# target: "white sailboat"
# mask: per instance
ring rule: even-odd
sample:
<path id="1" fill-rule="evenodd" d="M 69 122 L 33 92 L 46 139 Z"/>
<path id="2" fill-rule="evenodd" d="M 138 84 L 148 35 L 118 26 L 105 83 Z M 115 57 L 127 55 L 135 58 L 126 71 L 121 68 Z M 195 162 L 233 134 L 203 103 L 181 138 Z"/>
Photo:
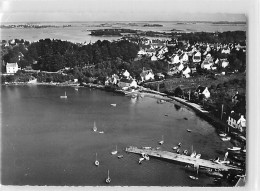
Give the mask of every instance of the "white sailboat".
<path id="1" fill-rule="evenodd" d="M 117 154 L 118 150 L 117 152 L 117 144 L 116 146 L 116 150 L 111 152 L 112 156 L 113 155 Z"/>
<path id="2" fill-rule="evenodd" d="M 93 131 L 96 132 L 97 132 L 96 122 L 94 120 Z"/>
<path id="3" fill-rule="evenodd" d="M 106 178 L 106 182 L 108 185 L 111 181 L 111 179 L 109 175 L 109 169 L 108 172 L 108 177 Z"/>
<path id="4" fill-rule="evenodd" d="M 159 141 L 159 143 L 161 146 L 164 142 L 164 138 L 162 134 L 162 139 L 163 140 Z"/>
<path id="5" fill-rule="evenodd" d="M 97 159 L 97 154 L 96 152 L 96 156 L 95 165 L 98 166 L 99 166 L 99 161 Z"/>
<path id="6" fill-rule="evenodd" d="M 62 99 L 67 99 L 66 91 L 65 90 L 65 95 L 59 97 Z"/>
<path id="7" fill-rule="evenodd" d="M 198 173 L 199 165 L 196 165 L 195 167 L 195 163 L 194 165 L 194 168 L 196 168 L 196 172 L 197 176 L 193 176 L 191 175 L 188 177 L 194 180 L 198 180 Z"/>

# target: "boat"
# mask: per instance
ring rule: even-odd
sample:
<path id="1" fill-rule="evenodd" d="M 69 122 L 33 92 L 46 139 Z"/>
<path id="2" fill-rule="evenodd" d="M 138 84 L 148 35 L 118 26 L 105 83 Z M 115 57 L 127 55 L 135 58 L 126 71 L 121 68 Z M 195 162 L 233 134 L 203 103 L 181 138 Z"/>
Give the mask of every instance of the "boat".
<path id="1" fill-rule="evenodd" d="M 76 86 L 75 90 L 78 91 L 78 88 Z"/>
<path id="2" fill-rule="evenodd" d="M 119 159 L 123 158 L 123 155 L 119 155 L 117 156 L 118 158 Z"/>
<path id="3" fill-rule="evenodd" d="M 111 104 L 111 106 L 116 107 L 116 104 Z"/>
<path id="4" fill-rule="evenodd" d="M 194 168 L 196 168 L 196 172 L 197 176 L 193 176 L 191 175 L 188 177 L 194 180 L 198 180 L 198 173 L 199 165 L 196 165 L 195 167 L 195 163 L 194 165 Z"/>
<path id="5" fill-rule="evenodd" d="M 149 156 L 147 154 L 143 153 L 142 152 L 142 156 L 145 160 L 149 160 Z"/>
<path id="6" fill-rule="evenodd" d="M 116 146 L 116 150 L 111 152 L 112 156 L 113 155 L 117 154 L 118 150 L 117 152 L 117 144 Z"/>
<path id="7" fill-rule="evenodd" d="M 145 161 L 145 158 L 141 158 L 143 157 L 139 158 L 139 159 L 138 163 L 141 164 L 144 159 Z"/>
<path id="8" fill-rule="evenodd" d="M 67 99 L 66 91 L 65 90 L 65 95 L 59 97 L 62 99 Z"/>
<path id="9" fill-rule="evenodd" d="M 162 139 L 163 140 L 159 141 L 159 143 L 161 146 L 164 142 L 163 136 L 162 135 Z"/>
<path id="10" fill-rule="evenodd" d="M 208 176 L 218 177 L 222 178 L 223 176 L 224 175 L 216 171 L 208 170 L 207 173 Z"/>
<path id="11" fill-rule="evenodd" d="M 161 149 L 161 147 L 156 147 L 156 151 L 157 150 Z"/>
<path id="12" fill-rule="evenodd" d="M 108 172 L 108 177 L 106 178 L 106 182 L 108 185 L 111 181 L 111 179 L 109 175 L 109 169 Z"/>
<path id="13" fill-rule="evenodd" d="M 178 148 L 178 146 L 176 146 L 172 148 L 174 149 L 172 150 L 177 150 Z"/>
<path id="14" fill-rule="evenodd" d="M 246 153 L 246 149 L 243 149 L 242 152 Z"/>
<path id="15" fill-rule="evenodd" d="M 188 151 L 186 150 L 185 150 L 182 152 L 186 155 L 188 155 Z"/>
<path id="16" fill-rule="evenodd" d="M 199 159 L 201 156 L 201 154 L 198 154 L 194 157 L 197 158 Z"/>
<path id="17" fill-rule="evenodd" d="M 98 166 L 99 166 L 99 161 L 97 159 L 97 154 L 96 152 L 96 156 L 95 165 Z"/>
<path id="18" fill-rule="evenodd" d="M 103 134 L 105 132 L 103 131 L 99 131 L 100 134 Z"/>
<path id="19" fill-rule="evenodd" d="M 231 147 L 233 148 L 228 148 L 228 150 L 233 151 L 240 151 L 242 149 L 239 147 Z"/>
<path id="20" fill-rule="evenodd" d="M 177 149 L 176 152 L 179 153 L 180 153 L 180 149 Z"/>
<path id="21" fill-rule="evenodd" d="M 151 147 L 141 147 L 144 149 L 151 149 Z"/>
<path id="22" fill-rule="evenodd" d="M 196 154 L 196 151 L 193 151 L 191 155 L 190 156 L 190 157 L 195 158 Z"/>
<path id="23" fill-rule="evenodd" d="M 180 148 L 182 144 L 180 143 L 178 143 L 178 145 Z"/>
<path id="24" fill-rule="evenodd" d="M 97 132 L 97 129 L 95 121 L 94 120 L 93 131 L 96 132 Z"/>
<path id="25" fill-rule="evenodd" d="M 231 137 L 222 137 L 221 140 L 224 141 L 230 141 L 231 139 Z"/>
<path id="26" fill-rule="evenodd" d="M 224 137 L 228 136 L 227 135 L 226 133 L 220 133 L 219 136 Z"/>
<path id="27" fill-rule="evenodd" d="M 191 130 L 189 129 L 187 129 L 187 132 L 191 132 Z"/>

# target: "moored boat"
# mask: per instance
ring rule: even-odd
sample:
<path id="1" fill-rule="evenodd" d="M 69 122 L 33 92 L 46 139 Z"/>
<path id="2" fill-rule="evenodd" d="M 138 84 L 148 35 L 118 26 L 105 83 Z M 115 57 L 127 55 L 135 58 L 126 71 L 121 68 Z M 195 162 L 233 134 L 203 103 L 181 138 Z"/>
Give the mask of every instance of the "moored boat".
<path id="1" fill-rule="evenodd" d="M 66 91 L 65 90 L 65 95 L 60 96 L 61 99 L 67 99 Z"/>
<path id="2" fill-rule="evenodd" d="M 193 151 L 191 155 L 190 156 L 190 157 L 195 158 L 196 154 L 196 151 Z"/>
<path id="3" fill-rule="evenodd" d="M 118 150 L 117 152 L 117 144 L 116 146 L 116 150 L 111 152 L 112 156 L 113 155 L 117 154 Z"/>
<path id="4" fill-rule="evenodd" d="M 97 132 L 96 122 L 94 120 L 93 131 L 96 132 Z"/>
<path id="5" fill-rule="evenodd" d="M 162 135 L 162 140 L 160 141 L 159 142 L 160 145 L 164 144 L 164 137 Z"/>
<path id="6" fill-rule="evenodd" d="M 228 150 L 233 151 L 240 151 L 242 149 L 239 147 L 233 147 L 231 148 L 227 148 Z"/>
<path id="7" fill-rule="evenodd" d="M 97 159 L 97 154 L 96 152 L 96 156 L 95 165 L 98 166 L 99 166 L 99 161 Z"/>
<path id="8" fill-rule="evenodd" d="M 224 141 L 230 141 L 231 139 L 231 137 L 222 137 L 221 140 Z"/>
<path id="9" fill-rule="evenodd" d="M 108 185 L 111 181 L 111 179 L 109 175 L 109 169 L 108 172 L 108 177 L 106 178 L 106 182 Z"/>
<path id="10" fill-rule="evenodd" d="M 199 159 L 201 156 L 201 154 L 198 154 L 194 157 L 197 158 Z"/>
<path id="11" fill-rule="evenodd" d="M 123 158 L 123 155 L 119 155 L 117 156 L 119 159 Z"/>
<path id="12" fill-rule="evenodd" d="M 140 157 L 138 163 L 141 164 L 143 160 L 144 160 L 146 159 L 142 157 L 141 159 Z"/>

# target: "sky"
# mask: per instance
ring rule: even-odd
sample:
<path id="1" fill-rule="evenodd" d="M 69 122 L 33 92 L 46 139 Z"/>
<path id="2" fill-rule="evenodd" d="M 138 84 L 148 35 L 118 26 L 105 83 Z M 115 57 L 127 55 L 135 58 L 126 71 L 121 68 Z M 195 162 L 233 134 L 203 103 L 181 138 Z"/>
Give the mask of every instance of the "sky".
<path id="1" fill-rule="evenodd" d="M 49 21 L 112 21 L 192 21 L 246 21 L 246 16 L 249 9 L 251 0 L 2 0 L 0 3 L 0 16 L 1 22 L 26 22 Z"/>

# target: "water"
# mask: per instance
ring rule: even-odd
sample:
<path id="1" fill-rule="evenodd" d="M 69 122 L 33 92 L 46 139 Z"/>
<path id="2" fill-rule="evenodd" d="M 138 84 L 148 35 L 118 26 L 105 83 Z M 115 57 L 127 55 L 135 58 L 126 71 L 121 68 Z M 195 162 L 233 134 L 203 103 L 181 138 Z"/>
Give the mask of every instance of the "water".
<path id="1" fill-rule="evenodd" d="M 71 87 L 35 86 L 3 86 L 1 93 L 2 99 L 1 103 L 2 127 L 2 184 L 7 185 L 62 185 L 85 186 L 106 186 L 105 179 L 109 168 L 112 181 L 110 185 L 131 186 L 211 186 L 213 179 L 200 174 L 199 181 L 189 179 L 189 173 L 185 172 L 183 165 L 173 163 L 153 158 L 138 165 L 139 155 L 124 152 L 126 146 L 134 146 L 140 147 L 144 146 L 159 147 L 158 142 L 164 134 L 165 143 L 161 146 L 162 150 L 173 151 L 172 147 L 182 141 L 182 149 L 188 149 L 191 153 L 191 146 L 206 159 L 214 158 L 218 156 L 224 157 L 225 149 L 231 146 L 229 142 L 222 142 L 211 125 L 197 116 L 194 112 L 183 106 L 179 107 L 172 103 L 157 104 L 155 99 L 147 97 L 134 99 L 127 97 L 94 89 L 82 88 L 77 91 Z M 116 155 L 111 155 L 111 151 L 115 150 L 117 144 L 118 153 L 125 156 L 119 160 Z M 98 131 L 104 131 L 104 134 L 95 133 L 92 129 L 95 120 Z M 94 166 L 95 153 L 98 153 L 99 167 Z M 67 100 L 58 98 L 66 92 L 68 96 Z M 116 103 L 117 107 L 111 107 L 111 103 Z M 192 129 L 191 133 L 187 133 L 186 129 Z"/>
<path id="2" fill-rule="evenodd" d="M 65 22 L 50 22 L 48 23 L 35 23 L 33 24 L 50 25 L 62 26 L 65 25 L 71 25 L 71 27 L 47 28 L 39 29 L 31 28 L 27 29 L 19 28 L 7 29 L 1 28 L 1 39 L 5 40 L 16 39 L 23 39 L 31 41 L 36 41 L 47 38 L 54 39 L 58 39 L 81 43 L 85 42 L 87 43 L 91 42 L 93 43 L 99 40 L 108 40 L 112 41 L 121 38 L 116 36 L 110 37 L 106 37 L 90 36 L 90 30 L 98 29 L 119 28 L 148 31 L 169 32 L 173 29 L 181 30 L 184 32 L 202 32 L 200 31 L 209 32 L 213 32 L 220 31 L 218 32 L 229 31 L 234 31 L 239 30 L 246 31 L 246 25 L 244 24 L 234 25 L 230 24 L 220 25 L 215 25 L 211 23 L 198 23 L 194 24 L 190 23 L 181 24 L 177 24 L 177 22 Z M 161 27 L 144 27 L 144 24 L 157 24 L 164 25 Z M 25 24 L 23 23 L 3 23 L 6 24 Z"/>

